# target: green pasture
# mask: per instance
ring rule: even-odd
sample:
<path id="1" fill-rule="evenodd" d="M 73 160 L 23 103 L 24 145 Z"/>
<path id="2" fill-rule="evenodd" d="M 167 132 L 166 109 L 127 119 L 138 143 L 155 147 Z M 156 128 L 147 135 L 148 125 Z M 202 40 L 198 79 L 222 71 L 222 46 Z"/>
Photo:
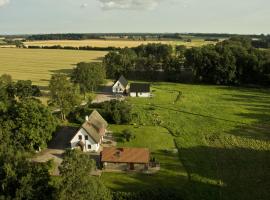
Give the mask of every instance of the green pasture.
<path id="1" fill-rule="evenodd" d="M 162 184 L 170 183 L 180 190 L 184 192 L 188 199 L 241 199 L 245 200 L 262 199 L 270 199 L 270 170 L 270 89 L 255 89 L 220 86 L 192 85 L 165 83 L 152 83 L 152 89 L 154 97 L 149 99 L 129 98 L 131 104 L 135 113 L 135 122 L 139 129 L 134 128 L 136 134 L 144 135 L 136 140 L 118 145 L 129 146 L 155 146 L 159 142 L 165 142 L 164 148 L 169 146 L 164 138 L 160 140 L 153 140 L 153 136 L 147 138 L 148 132 L 147 127 L 155 126 L 156 130 L 149 134 L 157 135 L 166 127 L 169 132 L 167 137 L 174 140 L 179 153 L 175 163 L 174 173 L 178 173 L 184 175 L 177 178 L 165 176 L 170 173 L 159 174 L 158 178 L 163 180 Z M 128 176 L 116 174 L 107 174 L 103 177 L 108 186 L 116 190 L 135 191 L 144 188 L 146 183 L 150 186 L 155 187 L 155 181 L 149 181 L 147 177 L 140 175 L 132 175 Z M 116 126 L 116 133 L 120 131 Z M 164 158 L 170 157 L 164 154 Z M 163 170 L 167 170 L 165 165 Z"/>

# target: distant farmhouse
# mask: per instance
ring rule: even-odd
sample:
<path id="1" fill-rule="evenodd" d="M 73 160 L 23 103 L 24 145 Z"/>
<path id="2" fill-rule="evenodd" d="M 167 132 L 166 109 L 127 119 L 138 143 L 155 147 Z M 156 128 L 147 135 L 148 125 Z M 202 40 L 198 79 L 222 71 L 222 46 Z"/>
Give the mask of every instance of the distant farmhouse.
<path id="1" fill-rule="evenodd" d="M 140 83 L 131 83 L 129 87 L 128 81 L 127 81 L 124 76 L 121 76 L 115 83 L 112 88 L 113 93 L 116 94 L 128 94 L 132 97 L 151 97 L 150 86 L 150 84 Z"/>
<path id="2" fill-rule="evenodd" d="M 108 124 L 104 118 L 95 110 L 94 110 L 90 116 L 85 118 L 87 119 L 86 120 L 79 130 L 73 137 L 70 142 L 72 150 L 73 149 L 79 148 L 84 152 L 90 152 L 88 151 L 94 152 L 98 152 L 100 148 L 100 146 L 102 142 L 107 130 Z"/>
<path id="3" fill-rule="evenodd" d="M 128 82 L 125 78 L 124 76 L 121 76 L 118 81 L 116 81 L 112 88 L 112 92 L 115 94 L 124 94 L 128 92 L 127 89 L 128 91 Z"/>
<path id="4" fill-rule="evenodd" d="M 130 86 L 130 96 L 133 97 L 149 97 L 151 96 L 150 89 L 150 84 L 140 83 L 131 83 Z"/>
<path id="5" fill-rule="evenodd" d="M 112 170 L 134 170 L 139 171 L 144 170 L 148 170 L 149 165 L 150 161 L 150 153 L 149 149 L 145 148 L 124 148 L 108 147 L 104 147 L 102 152 L 101 153 L 101 162 L 103 166 L 103 169 Z"/>

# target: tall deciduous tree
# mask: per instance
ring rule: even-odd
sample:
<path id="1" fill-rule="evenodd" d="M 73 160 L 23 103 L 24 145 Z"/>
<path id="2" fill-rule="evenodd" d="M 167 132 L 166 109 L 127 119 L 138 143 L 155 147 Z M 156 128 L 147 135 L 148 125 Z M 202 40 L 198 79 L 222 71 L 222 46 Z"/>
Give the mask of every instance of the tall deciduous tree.
<path id="1" fill-rule="evenodd" d="M 93 91 L 97 89 L 97 88 L 100 84 L 104 83 L 106 76 L 106 72 L 105 68 L 102 63 L 90 63 L 80 62 L 82 63 L 78 63 L 76 68 L 72 71 L 71 78 L 71 79 L 75 84 L 79 84 L 80 88 L 80 90 L 85 96 L 85 93 L 89 91 Z"/>
<path id="2" fill-rule="evenodd" d="M 73 85 L 65 74 L 56 74 L 52 76 L 52 77 L 49 84 L 50 94 L 51 98 L 49 103 L 56 106 L 60 109 L 61 117 L 62 120 L 66 120 L 66 115 L 76 106 L 80 103 L 80 101 L 79 88 Z"/>
<path id="3" fill-rule="evenodd" d="M 11 107 L 9 113 L 9 118 L 13 121 L 15 126 L 12 130 L 12 135 L 14 136 L 14 140 L 18 143 L 22 145 L 25 149 L 30 150 L 38 149 L 40 147 L 46 147 L 47 141 L 51 140 L 53 132 L 56 130 L 57 122 L 55 118 L 51 113 L 47 107 L 46 107 L 38 101 L 34 99 L 28 99 L 17 103 Z"/>
<path id="4" fill-rule="evenodd" d="M 60 167 L 60 173 L 61 177 L 58 189 L 58 194 L 57 199 L 62 200 L 75 200 L 73 199 L 82 200 L 88 199 L 99 200 L 110 200 L 111 196 L 109 191 L 100 181 L 97 177 L 94 177 L 90 174 L 95 167 L 95 161 L 91 159 L 89 155 L 79 152 L 75 150 L 67 150 L 64 156 L 63 162 Z"/>

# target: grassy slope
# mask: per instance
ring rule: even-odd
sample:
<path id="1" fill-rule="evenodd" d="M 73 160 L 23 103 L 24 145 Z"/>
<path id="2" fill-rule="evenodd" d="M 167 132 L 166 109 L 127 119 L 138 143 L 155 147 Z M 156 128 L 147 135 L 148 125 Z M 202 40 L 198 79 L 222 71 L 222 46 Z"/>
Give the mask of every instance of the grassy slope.
<path id="1" fill-rule="evenodd" d="M 0 75 L 6 73 L 11 75 L 15 80 L 22 79 L 30 79 L 36 84 L 43 86 L 47 85 L 50 78 L 51 74 L 59 72 L 66 72 L 74 67 L 78 62 L 87 61 L 97 61 L 106 54 L 106 52 L 94 51 L 80 51 L 58 50 L 49 50 L 27 49 L 5 48 L 0 48 Z"/>
<path id="2" fill-rule="evenodd" d="M 206 86 L 190 85 L 161 83 L 153 85 L 155 97 L 152 99 L 130 99 L 134 109 L 139 113 L 141 123 L 152 124 L 157 119 L 161 120 L 163 125 L 168 126 L 172 132 L 180 131 L 180 135 L 174 137 L 177 146 L 179 150 L 180 159 L 188 173 L 189 182 L 184 186 L 190 199 L 269 199 L 270 173 L 270 128 L 269 124 L 270 118 L 270 90 L 237 88 L 215 86 Z M 183 95 L 179 102 L 173 103 L 177 97 L 178 91 L 182 91 Z"/>
<path id="3" fill-rule="evenodd" d="M 109 47 L 109 46 L 125 48 L 123 47 L 134 47 L 138 46 L 142 44 L 153 43 L 159 43 L 177 45 L 184 45 L 188 47 L 195 46 L 200 46 L 208 44 L 214 44 L 214 42 L 208 42 L 201 39 L 193 39 L 192 42 L 176 41 L 142 41 L 122 40 L 59 40 L 43 41 L 39 41 L 25 42 L 24 44 L 28 46 L 30 45 L 39 46 L 51 46 L 55 45 L 68 46 L 72 46 L 76 47 L 83 46 L 104 47 Z"/>
<path id="4" fill-rule="evenodd" d="M 135 126 L 121 125 L 123 126 L 112 125 L 109 129 L 113 131 L 116 137 L 118 137 L 124 129 L 129 129 L 135 134 L 136 138 L 129 142 L 118 142 L 118 146 L 123 147 L 148 147 L 151 151 L 151 156 L 156 158 L 161 164 L 161 169 L 159 173 L 154 175 L 135 174 L 109 173 L 103 173 L 102 178 L 104 180 L 108 187 L 115 189 L 115 190 L 126 191 L 142 190 L 150 187 L 172 187 L 177 188 L 185 183 L 187 179 L 187 174 L 180 161 L 178 157 L 178 154 L 173 152 L 175 146 L 173 138 L 165 128 L 150 126 Z"/>

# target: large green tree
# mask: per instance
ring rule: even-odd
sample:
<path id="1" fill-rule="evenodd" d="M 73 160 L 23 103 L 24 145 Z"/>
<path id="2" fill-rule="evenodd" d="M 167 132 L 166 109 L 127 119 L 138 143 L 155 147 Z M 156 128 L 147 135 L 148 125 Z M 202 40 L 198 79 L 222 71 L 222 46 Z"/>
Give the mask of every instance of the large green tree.
<path id="1" fill-rule="evenodd" d="M 74 68 L 71 74 L 71 79 L 74 83 L 79 85 L 80 86 L 80 90 L 85 96 L 86 92 L 87 92 L 96 90 L 98 86 L 105 82 L 106 75 L 106 71 L 104 65 L 101 63 L 90 63 L 80 62 L 82 63 L 78 63 L 76 68 Z"/>
<path id="2" fill-rule="evenodd" d="M 56 74 L 51 77 L 51 79 L 49 84 L 50 94 L 50 99 L 49 104 L 55 106 L 60 109 L 61 117 L 62 120 L 66 120 L 66 115 L 69 114 L 72 109 L 76 106 L 80 104 L 81 100 L 79 93 L 79 88 L 71 83 L 69 79 L 66 75 L 62 74 Z"/>
<path id="3" fill-rule="evenodd" d="M 111 196 L 109 190 L 102 184 L 98 178 L 91 175 L 91 173 L 95 168 L 95 161 L 91 159 L 89 155 L 83 153 L 75 150 L 67 150 L 64 156 L 63 161 L 59 169 L 61 174 L 58 190 L 57 200 L 62 200 L 75 200 L 73 199 L 82 200 L 88 199 L 99 200 L 110 200 Z"/>
<path id="4" fill-rule="evenodd" d="M 53 188 L 50 184 L 51 178 L 49 174 L 49 165 L 46 163 L 36 163 L 30 162 L 23 152 L 19 151 L 13 147 L 6 144 L 1 143 L 0 146 L 0 199 L 33 200 L 39 199 L 44 200 L 53 199 Z"/>
<path id="5" fill-rule="evenodd" d="M 33 99 L 27 99 L 20 102 L 15 103 L 9 110 L 8 115 L 8 119 L 13 120 L 14 126 L 12 130 L 13 140 L 22 145 L 25 149 L 30 150 L 37 150 L 38 148 L 42 148 L 46 147 L 47 142 L 51 140 L 53 132 L 56 130 L 57 122 L 55 118 L 51 113 L 49 109 L 37 100 Z"/>

